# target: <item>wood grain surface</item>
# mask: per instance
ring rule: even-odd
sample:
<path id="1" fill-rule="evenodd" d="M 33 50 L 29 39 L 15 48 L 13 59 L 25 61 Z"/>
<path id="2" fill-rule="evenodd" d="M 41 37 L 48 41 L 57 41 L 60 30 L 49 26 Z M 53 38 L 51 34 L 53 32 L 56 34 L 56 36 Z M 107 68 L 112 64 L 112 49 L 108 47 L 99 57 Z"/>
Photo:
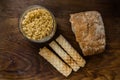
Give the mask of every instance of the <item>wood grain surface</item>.
<path id="1" fill-rule="evenodd" d="M 120 80 L 120 1 L 118 0 L 0 0 L 0 80 Z M 104 26 L 105 24 L 106 38 L 106 50 L 101 54 L 90 56 L 84 57 L 86 59 L 87 63 L 85 67 L 80 69 L 78 72 L 72 72 L 72 74 L 67 78 L 66 78 L 61 74 L 51 65 L 38 54 L 40 48 L 44 46 L 47 46 L 49 42 L 53 40 L 60 34 L 62 34 L 73 46 L 79 53 L 83 56 L 81 50 L 75 40 L 75 37 L 71 29 L 71 26 L 69 20 L 70 17 L 69 14 L 79 12 L 85 11 L 89 11 L 90 10 L 96 10 L 100 12 L 103 18 Z M 42 44 L 33 43 L 25 39 L 19 31 L 18 26 L 19 18 L 20 16 L 27 7 L 28 7 L 32 5 L 41 5 L 49 9 L 55 15 L 57 23 L 57 31 L 53 39 L 46 43 Z"/>

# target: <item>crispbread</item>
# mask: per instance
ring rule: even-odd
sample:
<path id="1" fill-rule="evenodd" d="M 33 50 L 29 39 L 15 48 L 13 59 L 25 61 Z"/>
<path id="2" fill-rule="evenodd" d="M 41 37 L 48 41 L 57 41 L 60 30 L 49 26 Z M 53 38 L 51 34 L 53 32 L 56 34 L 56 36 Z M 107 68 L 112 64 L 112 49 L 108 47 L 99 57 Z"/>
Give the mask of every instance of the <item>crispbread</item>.
<path id="1" fill-rule="evenodd" d="M 102 19 L 102 18 L 99 12 L 95 11 L 89 11 L 85 12 L 82 12 L 69 15 L 72 17 L 70 17 L 70 21 L 72 26 L 72 29 L 76 37 L 76 41 L 79 43 L 80 47 L 81 48 L 83 53 L 85 56 L 90 55 L 91 55 L 103 52 L 105 48 L 105 36 L 104 25 Z"/>
<path id="2" fill-rule="evenodd" d="M 45 47 L 41 49 L 40 50 L 39 54 L 51 64 L 53 65 L 51 66 L 53 66 L 61 73 L 65 76 L 67 76 L 65 77 L 69 76 L 72 71 L 72 69 L 68 66 L 61 60 L 51 51 L 47 48 Z"/>
<path id="3" fill-rule="evenodd" d="M 73 59 L 74 60 L 75 60 L 77 64 L 81 67 L 85 67 L 84 66 L 86 62 L 82 57 L 81 55 L 80 57 L 80 55 L 70 44 L 61 34 L 56 40 L 61 46 Z"/>
<path id="4" fill-rule="evenodd" d="M 52 41 L 49 45 L 62 59 L 75 71 L 77 71 L 80 67 L 80 65 L 79 67 L 77 63 L 76 65 L 76 63 L 64 50 L 54 41 Z"/>

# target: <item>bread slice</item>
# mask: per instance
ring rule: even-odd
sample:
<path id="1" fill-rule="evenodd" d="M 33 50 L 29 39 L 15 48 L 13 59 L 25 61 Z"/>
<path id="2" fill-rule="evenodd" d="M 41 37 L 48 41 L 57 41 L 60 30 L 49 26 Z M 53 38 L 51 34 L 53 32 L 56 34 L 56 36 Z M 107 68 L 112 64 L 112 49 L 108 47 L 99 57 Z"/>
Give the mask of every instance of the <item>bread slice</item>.
<path id="1" fill-rule="evenodd" d="M 84 67 L 84 66 L 86 62 L 80 55 L 70 44 L 61 34 L 56 40 L 67 53 L 72 57 L 75 62 L 76 60 L 76 62 L 80 67 Z"/>
<path id="2" fill-rule="evenodd" d="M 99 12 L 95 11 L 86 11 L 88 12 L 83 12 L 72 14 L 70 16 L 70 20 L 72 27 L 72 29 L 76 37 L 76 41 L 79 43 L 80 47 L 81 48 L 83 53 L 85 56 L 90 55 L 91 55 L 103 52 L 105 48 L 106 43 L 105 42 L 105 34 L 104 25 L 102 19 L 102 18 Z"/>
<path id="3" fill-rule="evenodd" d="M 78 64 L 76 64 L 76 62 L 64 51 L 55 41 L 52 41 L 49 45 L 62 59 L 76 72 L 80 67 L 79 68 Z"/>
<path id="4" fill-rule="evenodd" d="M 65 76 L 67 76 L 65 77 L 69 76 L 72 71 L 73 70 L 60 59 L 51 51 L 47 48 L 45 47 L 41 49 L 40 50 L 39 54 L 51 64 L 61 73 Z"/>

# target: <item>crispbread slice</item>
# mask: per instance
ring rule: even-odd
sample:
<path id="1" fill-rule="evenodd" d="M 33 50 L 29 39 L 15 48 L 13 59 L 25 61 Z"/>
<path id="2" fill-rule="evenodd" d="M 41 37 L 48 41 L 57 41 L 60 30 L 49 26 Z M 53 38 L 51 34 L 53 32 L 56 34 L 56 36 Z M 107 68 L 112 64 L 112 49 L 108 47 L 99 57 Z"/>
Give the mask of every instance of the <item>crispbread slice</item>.
<path id="1" fill-rule="evenodd" d="M 61 46 L 73 59 L 74 60 L 75 60 L 77 64 L 81 67 L 85 67 L 84 66 L 86 62 L 80 55 L 70 44 L 61 34 L 56 40 Z"/>
<path id="2" fill-rule="evenodd" d="M 79 67 L 77 63 L 76 65 L 76 63 L 64 50 L 54 41 L 52 41 L 49 45 L 62 59 L 75 71 L 77 71 L 80 67 L 80 65 Z"/>
<path id="3" fill-rule="evenodd" d="M 51 66 L 53 66 L 62 74 L 67 77 L 68 76 L 69 76 L 72 71 L 72 69 L 61 60 L 51 51 L 47 48 L 45 47 L 41 49 L 40 50 L 39 54 L 51 64 L 53 65 Z"/>

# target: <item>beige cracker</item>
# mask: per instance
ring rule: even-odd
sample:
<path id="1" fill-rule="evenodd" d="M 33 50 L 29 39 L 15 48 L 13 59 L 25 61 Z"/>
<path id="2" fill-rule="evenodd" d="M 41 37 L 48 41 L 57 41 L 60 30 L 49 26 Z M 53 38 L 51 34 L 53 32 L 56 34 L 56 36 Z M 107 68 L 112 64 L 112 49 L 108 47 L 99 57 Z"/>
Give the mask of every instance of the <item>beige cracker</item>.
<path id="1" fill-rule="evenodd" d="M 62 74 L 67 77 L 68 76 L 69 76 L 72 71 L 72 69 L 68 66 L 61 60 L 51 51 L 47 48 L 45 47 L 41 49 L 40 50 L 39 54 L 51 64 Z"/>

